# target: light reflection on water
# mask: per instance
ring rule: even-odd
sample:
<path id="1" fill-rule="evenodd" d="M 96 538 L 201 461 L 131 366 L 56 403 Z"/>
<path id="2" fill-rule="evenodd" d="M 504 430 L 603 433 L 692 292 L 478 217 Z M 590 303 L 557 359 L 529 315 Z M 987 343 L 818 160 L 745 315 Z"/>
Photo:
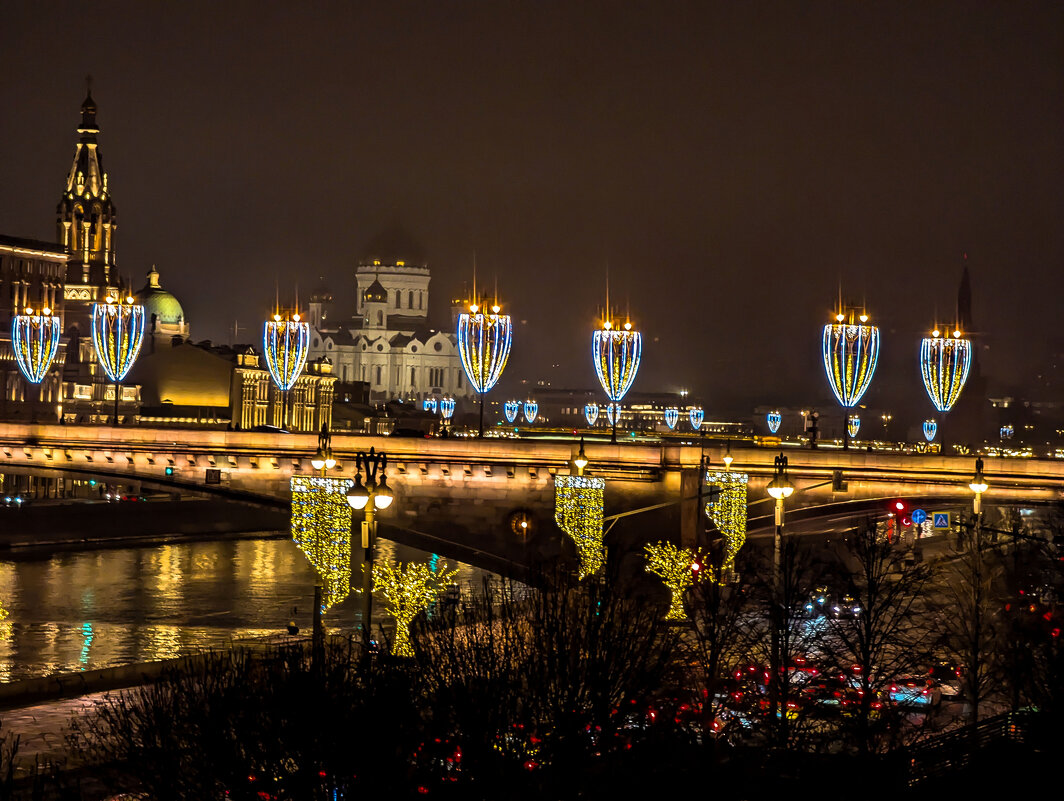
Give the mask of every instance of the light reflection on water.
<path id="1" fill-rule="evenodd" d="M 11 615 L 0 624 L 0 682 L 169 658 L 227 644 L 233 640 L 282 633 L 292 617 L 304 632 L 309 632 L 315 573 L 290 539 L 258 539 L 63 553 L 40 559 L 0 562 L 0 603 Z M 330 610 L 325 620 L 329 629 L 353 629 L 358 618 L 359 595 L 355 592 Z M 376 557 L 431 562 L 434 555 L 380 539 Z M 458 582 L 464 587 L 479 586 L 487 574 L 478 568 L 437 557 L 435 562 L 459 567 Z M 354 584 L 359 586 L 361 555 L 356 556 Z M 374 619 L 378 622 L 383 604 L 375 602 Z"/>

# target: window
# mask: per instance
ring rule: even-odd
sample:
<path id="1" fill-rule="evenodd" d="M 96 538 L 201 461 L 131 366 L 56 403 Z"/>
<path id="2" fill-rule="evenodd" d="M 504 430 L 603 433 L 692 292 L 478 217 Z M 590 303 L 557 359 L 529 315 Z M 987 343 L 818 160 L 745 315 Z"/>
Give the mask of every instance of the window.
<path id="1" fill-rule="evenodd" d="M 416 368 L 411 366 L 410 371 L 410 383 L 411 387 L 416 386 Z"/>
<path id="2" fill-rule="evenodd" d="M 383 311 L 377 311 L 377 326 L 383 326 L 384 322 L 384 318 Z"/>
<path id="3" fill-rule="evenodd" d="M 414 293 L 411 289 L 408 294 L 408 309 L 414 309 Z"/>
<path id="4" fill-rule="evenodd" d="M 397 309 L 401 308 L 401 295 L 400 290 L 395 290 L 395 306 Z"/>
<path id="5" fill-rule="evenodd" d="M 375 383 L 379 386 L 382 382 L 382 367 L 378 365 L 376 368 L 376 379 Z"/>
<path id="6" fill-rule="evenodd" d="M 419 291 L 418 296 L 418 309 L 421 310 L 423 309 L 423 292 Z"/>

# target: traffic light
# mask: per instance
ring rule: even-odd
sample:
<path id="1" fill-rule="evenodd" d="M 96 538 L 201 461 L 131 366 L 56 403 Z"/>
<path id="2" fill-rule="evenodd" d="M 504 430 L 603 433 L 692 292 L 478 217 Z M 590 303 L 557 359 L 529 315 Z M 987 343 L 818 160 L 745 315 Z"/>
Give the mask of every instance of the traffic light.
<path id="1" fill-rule="evenodd" d="M 165 475 L 168 477 L 172 477 L 174 474 L 174 467 L 172 466 L 167 466 L 165 469 Z"/>

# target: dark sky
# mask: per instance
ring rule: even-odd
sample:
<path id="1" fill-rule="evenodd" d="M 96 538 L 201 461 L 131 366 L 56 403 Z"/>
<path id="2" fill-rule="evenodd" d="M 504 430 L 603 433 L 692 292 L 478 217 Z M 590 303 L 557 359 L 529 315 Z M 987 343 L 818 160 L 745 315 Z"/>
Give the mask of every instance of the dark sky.
<path id="1" fill-rule="evenodd" d="M 93 74 L 104 156 L 119 214 L 119 265 L 138 282 L 153 262 L 186 309 L 195 337 L 226 341 L 234 318 L 254 330 L 273 300 L 275 282 L 307 292 L 322 274 L 349 311 L 356 259 L 367 239 L 397 220 L 423 241 L 433 272 L 433 304 L 444 323 L 447 299 L 469 278 L 475 249 L 481 277 L 497 275 L 500 293 L 518 321 L 512 361 L 503 382 L 545 378 L 557 385 L 593 385 L 588 343 L 609 265 L 614 297 L 626 298 L 647 342 L 637 390 L 693 388 L 713 411 L 744 410 L 758 403 L 827 403 L 818 339 L 841 282 L 884 329 L 882 363 L 867 400 L 887 404 L 923 395 L 915 360 L 919 339 L 936 313 L 952 313 L 964 252 L 972 271 L 976 331 L 992 387 L 1026 383 L 1060 341 L 1058 315 L 1064 290 L 1064 3 L 932 3 L 428 2 L 248 3 L 27 3 L 7 1 L 1 7 L 0 233 L 54 239 L 54 211 L 73 152 L 85 74 Z"/>

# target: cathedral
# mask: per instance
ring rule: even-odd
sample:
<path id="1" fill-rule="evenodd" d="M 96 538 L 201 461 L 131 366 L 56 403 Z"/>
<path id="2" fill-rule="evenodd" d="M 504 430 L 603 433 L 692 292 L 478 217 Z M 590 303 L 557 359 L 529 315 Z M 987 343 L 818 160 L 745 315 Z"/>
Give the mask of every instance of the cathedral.
<path id="1" fill-rule="evenodd" d="M 0 235 L 0 420 L 97 424 L 202 425 L 246 429 L 265 425 L 297 431 L 317 431 L 331 421 L 334 378 L 328 358 L 311 362 L 286 399 L 277 391 L 254 346 L 215 347 L 209 342 L 191 345 L 189 324 L 179 300 L 163 288 L 159 272 L 153 265 L 139 291 L 124 282 L 116 264 L 117 213 L 98 143 L 97 106 L 90 90 L 82 105 L 74 156 L 57 209 L 57 241 L 53 243 Z M 110 383 L 98 362 L 92 340 L 92 305 L 130 296 L 145 309 L 145 332 L 138 361 L 121 386 Z M 42 309 L 60 319 L 62 333 L 58 350 L 48 372 L 39 385 L 31 385 L 19 372 L 10 336 L 12 316 Z M 120 396 L 116 418 L 115 390 Z"/>
<path id="2" fill-rule="evenodd" d="M 402 231 L 395 229 L 380 234 L 368 244 L 358 262 L 355 276 L 357 296 L 355 314 L 343 324 L 333 321 L 332 294 L 323 285 L 313 293 L 309 308 L 311 328 L 310 358 L 328 358 L 339 381 L 343 384 L 361 382 L 366 383 L 371 403 L 396 399 L 417 403 L 428 398 L 454 397 L 458 400 L 474 395 L 463 373 L 453 326 L 443 329 L 431 328 L 428 309 L 430 273 L 421 247 Z"/>

